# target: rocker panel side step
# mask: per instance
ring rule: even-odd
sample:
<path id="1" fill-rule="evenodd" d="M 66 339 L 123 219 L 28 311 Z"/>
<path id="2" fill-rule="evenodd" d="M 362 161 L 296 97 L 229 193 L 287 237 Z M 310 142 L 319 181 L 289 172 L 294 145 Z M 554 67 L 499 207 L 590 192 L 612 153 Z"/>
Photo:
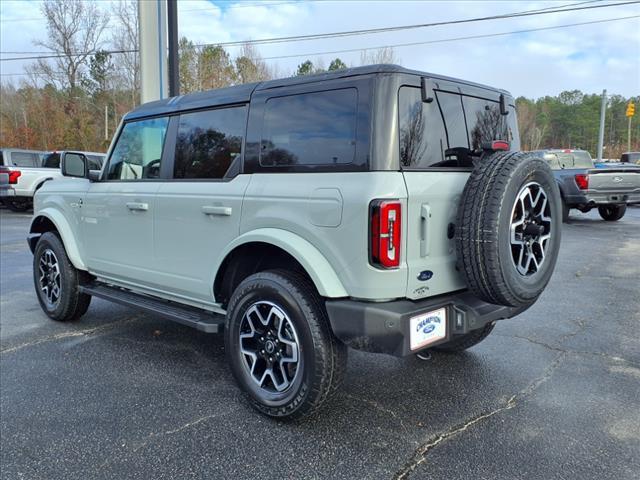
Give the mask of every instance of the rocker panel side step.
<path id="1" fill-rule="evenodd" d="M 152 314 L 158 315 L 184 325 L 189 326 L 206 333 L 219 333 L 223 331 L 225 319 L 224 315 L 207 312 L 193 307 L 181 305 L 176 303 L 129 291 L 120 288 L 97 283 L 80 286 L 80 292 L 116 303 L 145 311 Z"/>

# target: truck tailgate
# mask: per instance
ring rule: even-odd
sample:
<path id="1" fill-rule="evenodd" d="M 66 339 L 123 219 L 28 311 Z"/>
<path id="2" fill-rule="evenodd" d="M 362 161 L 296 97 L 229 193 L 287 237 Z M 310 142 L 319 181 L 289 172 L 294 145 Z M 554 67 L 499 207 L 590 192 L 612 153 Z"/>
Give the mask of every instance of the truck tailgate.
<path id="1" fill-rule="evenodd" d="M 628 168 L 622 168 L 620 169 L 594 169 L 589 171 L 589 191 L 595 191 L 605 193 L 625 193 L 640 192 L 640 168 L 636 169 Z"/>

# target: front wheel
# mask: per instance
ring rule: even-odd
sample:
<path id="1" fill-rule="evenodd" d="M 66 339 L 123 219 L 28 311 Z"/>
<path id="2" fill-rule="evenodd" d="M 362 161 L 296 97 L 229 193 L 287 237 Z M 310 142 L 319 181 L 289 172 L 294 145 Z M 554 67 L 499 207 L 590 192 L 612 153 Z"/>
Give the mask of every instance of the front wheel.
<path id="1" fill-rule="evenodd" d="M 261 412 L 272 417 L 297 419 L 313 414 L 339 386 L 345 369 L 347 356 L 346 347 L 332 333 L 322 299 L 308 279 L 303 275 L 288 271 L 274 270 L 257 273 L 248 277 L 236 289 L 229 303 L 225 329 L 225 347 L 232 372 L 240 387 L 245 391 L 254 407 Z"/>
<path id="2" fill-rule="evenodd" d="M 78 270 L 71 264 L 61 240 L 57 235 L 51 232 L 46 232 L 39 239 L 34 252 L 33 265 L 33 274 L 35 288 L 39 302 L 43 311 L 51 318 L 58 321 L 69 321 L 76 320 L 86 312 L 92 297 L 79 291 L 80 281 L 88 274 Z"/>
<path id="3" fill-rule="evenodd" d="M 626 211 L 627 206 L 623 204 L 621 205 L 604 205 L 598 207 L 598 211 L 601 217 L 606 221 L 616 221 L 622 218 Z"/>

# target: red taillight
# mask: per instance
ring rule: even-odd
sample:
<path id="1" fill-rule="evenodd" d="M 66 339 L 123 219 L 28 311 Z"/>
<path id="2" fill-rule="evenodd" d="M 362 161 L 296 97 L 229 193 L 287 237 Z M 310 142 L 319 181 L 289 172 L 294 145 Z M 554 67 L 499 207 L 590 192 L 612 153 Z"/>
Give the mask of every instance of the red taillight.
<path id="1" fill-rule="evenodd" d="M 371 203 L 370 210 L 370 251 L 371 263 L 375 266 L 385 268 L 395 268 L 400 265 L 401 241 L 401 203 L 396 200 L 376 200 Z"/>
<path id="2" fill-rule="evenodd" d="M 589 178 L 588 174 L 576 174 L 575 176 L 575 180 L 578 187 L 582 190 L 587 190 L 589 186 Z"/>
<path id="3" fill-rule="evenodd" d="M 8 174 L 9 185 L 10 184 L 17 184 L 18 179 L 21 175 L 21 171 L 17 170 L 8 170 L 10 169 L 0 167 L 0 173 L 4 173 Z"/>
<path id="4" fill-rule="evenodd" d="M 496 151 L 500 150 L 504 151 L 508 151 L 510 147 L 509 142 L 500 140 L 497 140 L 492 142 L 491 147 L 492 150 Z"/>

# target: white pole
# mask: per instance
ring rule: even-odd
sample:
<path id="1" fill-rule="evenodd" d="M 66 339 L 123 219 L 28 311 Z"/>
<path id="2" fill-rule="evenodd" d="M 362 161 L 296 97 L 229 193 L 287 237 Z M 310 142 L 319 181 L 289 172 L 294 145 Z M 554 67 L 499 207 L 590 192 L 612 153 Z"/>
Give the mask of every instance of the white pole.
<path id="1" fill-rule="evenodd" d="M 105 138 L 104 136 L 105 141 L 108 141 L 109 140 L 108 133 L 108 107 L 106 104 L 104 107 L 104 132 Z"/>
<path id="2" fill-rule="evenodd" d="M 597 158 L 598 162 L 602 162 L 603 150 L 604 133 L 605 123 L 605 119 L 606 105 L 607 101 L 606 88 L 602 94 L 601 108 L 600 117 L 600 124 L 599 129 Z"/>
<path id="3" fill-rule="evenodd" d="M 144 103 L 168 97 L 167 40 L 167 29 L 166 0 L 138 0 L 139 12 L 140 65 L 141 83 L 141 102 Z"/>

